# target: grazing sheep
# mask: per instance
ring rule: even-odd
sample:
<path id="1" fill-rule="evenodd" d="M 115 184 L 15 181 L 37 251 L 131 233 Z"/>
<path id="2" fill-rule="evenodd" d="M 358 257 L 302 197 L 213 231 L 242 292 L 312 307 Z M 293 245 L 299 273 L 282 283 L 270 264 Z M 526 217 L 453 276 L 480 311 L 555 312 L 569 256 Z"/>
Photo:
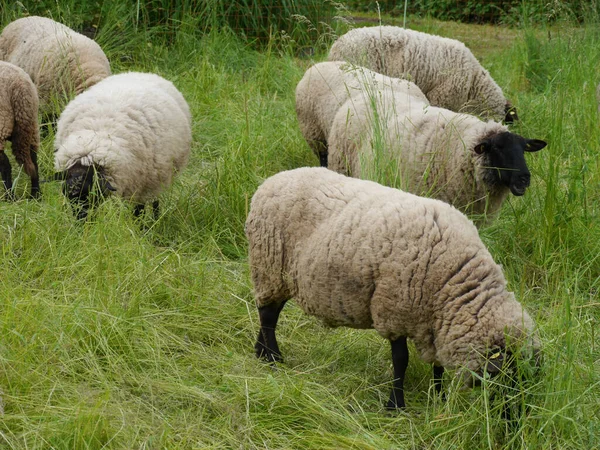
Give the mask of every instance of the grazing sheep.
<path id="1" fill-rule="evenodd" d="M 111 74 L 109 62 L 103 51 L 94 41 L 64 25 L 44 17 L 31 16 L 16 20 L 7 25 L 0 35 L 0 60 L 11 62 L 25 70 L 37 87 L 40 100 L 40 110 L 45 114 L 50 114 L 53 108 L 52 101 L 56 99 L 70 98 L 72 94 L 78 94 Z"/>
<path id="2" fill-rule="evenodd" d="M 501 269 L 493 260 L 472 223 L 453 207 L 440 201 L 420 197 L 368 181 L 348 178 L 323 168 L 303 168 L 280 173 L 266 180 L 253 196 L 245 230 L 249 241 L 249 259 L 261 326 L 255 348 L 257 356 L 268 361 L 281 361 L 281 354 L 274 334 L 279 315 L 287 300 L 293 297 L 306 314 L 317 316 L 329 327 L 343 326 L 361 329 L 373 329 L 391 342 L 395 381 L 387 408 L 404 407 L 403 379 L 408 362 L 407 337 L 412 339 L 423 360 L 434 364 L 435 389 L 440 390 L 444 368 L 459 368 L 468 383 L 470 370 L 480 375 L 499 372 L 505 359 L 517 348 L 525 354 L 537 351 L 538 344 L 532 319 L 506 288 L 506 282 Z"/>
<path id="3" fill-rule="evenodd" d="M 506 99 L 501 89 L 464 44 L 459 41 L 393 26 L 379 26 L 353 29 L 341 37 L 332 45 L 328 60 L 342 60 L 367 67 L 372 70 L 393 77 L 410 79 L 421 89 L 432 105 L 438 106 L 458 112 L 464 112 L 510 123 L 517 119 L 516 111 Z"/>
<path id="4" fill-rule="evenodd" d="M 390 184 L 418 195 L 424 195 L 448 202 L 464 212 L 491 219 L 498 213 L 509 191 L 518 196 L 523 195 L 530 182 L 530 174 L 523 152 L 535 152 L 547 146 L 545 141 L 524 138 L 507 130 L 506 126 L 491 121 L 484 122 L 474 116 L 459 113 L 413 101 L 407 102 L 405 96 L 384 91 L 375 102 L 358 97 L 343 105 L 335 116 L 329 137 L 329 168 L 343 174 Z"/>
<path id="5" fill-rule="evenodd" d="M 401 94 L 406 94 L 408 98 L 427 102 L 426 98 L 416 85 L 408 81 L 388 77 L 361 67 L 353 66 L 344 62 L 323 62 L 314 65 L 308 69 L 296 88 L 296 110 L 300 128 L 305 139 L 315 154 L 319 157 L 321 166 L 327 167 L 327 154 L 328 150 L 327 141 L 333 120 L 337 111 L 347 100 L 356 96 L 373 99 L 382 92 L 388 90 Z"/>
<path id="6" fill-rule="evenodd" d="M 38 98 L 36 89 L 29 76 L 20 68 L 12 64 L 0 61 L 0 174 L 9 197 L 12 197 L 12 170 L 10 162 L 4 150 L 4 143 L 9 139 L 12 143 L 12 151 L 17 162 L 24 167 L 25 171 L 31 180 L 31 197 L 39 197 L 40 193 L 37 158 L 40 141 L 38 122 Z"/>
<path id="7" fill-rule="evenodd" d="M 158 215 L 158 196 L 164 188 L 170 186 L 174 175 L 185 167 L 189 157 L 191 142 L 191 115 L 186 101 L 172 83 L 155 74 L 130 72 L 108 77 L 78 96 L 67 105 L 58 122 L 55 143 L 55 169 L 60 172 L 57 177 L 65 180 L 64 192 L 71 202 L 79 205 L 78 218 L 85 218 L 90 204 L 90 195 L 96 175 L 102 195 L 112 191 L 136 204 L 134 213 L 137 217 L 143 210 L 146 202 L 153 200 L 154 214 Z"/>

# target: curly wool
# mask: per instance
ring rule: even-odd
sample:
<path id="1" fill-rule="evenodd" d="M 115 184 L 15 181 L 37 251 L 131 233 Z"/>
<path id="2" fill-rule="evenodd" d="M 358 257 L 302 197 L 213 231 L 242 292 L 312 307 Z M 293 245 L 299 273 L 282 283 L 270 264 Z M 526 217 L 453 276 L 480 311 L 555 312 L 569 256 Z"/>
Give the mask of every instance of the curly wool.
<path id="1" fill-rule="evenodd" d="M 32 16 L 15 20 L 5 27 L 0 36 L 0 60 L 11 62 L 25 70 L 37 87 L 40 99 L 40 110 L 45 113 L 51 111 L 53 98 L 68 98 L 73 94 L 78 94 L 111 74 L 109 62 L 99 45 L 87 37 L 76 32 L 64 25 L 44 17 Z"/>
<path id="2" fill-rule="evenodd" d="M 58 122 L 55 143 L 55 170 L 63 171 L 78 163 L 88 167 L 93 164 L 102 167 L 106 178 L 121 196 L 139 203 L 144 203 L 157 197 L 162 189 L 171 185 L 174 174 L 182 170 L 188 162 L 191 144 L 191 115 L 186 101 L 172 83 L 155 74 L 131 72 L 108 77 L 78 96 L 67 105 Z"/>
<path id="3" fill-rule="evenodd" d="M 507 127 L 492 121 L 484 122 L 474 116 L 462 114 L 416 102 L 407 103 L 404 97 L 387 92 L 381 95 L 375 103 L 358 99 L 341 107 L 334 119 L 329 138 L 329 168 L 340 173 L 356 177 L 377 180 L 383 171 L 390 178 L 390 171 L 399 182 L 399 187 L 418 195 L 426 195 L 446 202 L 470 214 L 495 217 L 509 193 L 509 187 L 492 183 L 489 178 L 490 165 L 484 155 L 475 154 L 474 147 L 487 137 L 507 131 Z"/>
<path id="4" fill-rule="evenodd" d="M 338 39 L 333 45 L 329 54 L 328 60 L 343 60 L 367 67 L 377 72 L 393 77 L 410 79 L 418 86 L 433 105 L 459 112 L 466 112 L 501 121 L 505 116 L 507 101 L 501 89 L 466 46 L 460 41 L 393 26 L 378 26 L 353 29 Z"/>
<path id="5" fill-rule="evenodd" d="M 476 228 L 464 215 L 446 203 L 417 196 L 367 181 L 348 178 L 323 168 L 302 168 L 280 173 L 266 180 L 255 193 L 246 223 L 251 270 L 258 307 L 293 297 L 304 311 L 321 319 L 328 325 L 367 329 L 372 327 L 383 337 L 393 340 L 402 336 L 410 337 L 424 360 L 449 368 L 464 367 L 477 372 L 485 362 L 484 356 L 489 349 L 505 348 L 507 339 L 525 341 L 534 348 L 538 346 L 532 319 L 506 288 L 505 278 L 479 237 Z"/>
<path id="6" fill-rule="evenodd" d="M 12 151 L 17 162 L 24 166 L 25 172 L 31 177 L 38 177 L 37 167 L 32 160 L 32 152 L 37 153 L 40 143 L 38 120 L 38 97 L 36 89 L 29 76 L 20 68 L 12 64 L 0 61 L 0 151 L 4 151 L 5 141 L 10 138 L 12 145 Z"/>
<path id="7" fill-rule="evenodd" d="M 342 61 L 317 63 L 308 69 L 296 88 L 296 111 L 301 131 L 308 144 L 317 156 L 326 151 L 327 141 L 335 115 L 340 107 L 349 99 L 355 97 L 363 99 L 374 99 L 383 91 L 392 91 L 420 101 L 427 102 L 426 98 L 417 86 L 409 81 L 392 78 L 382 75 L 362 67 L 357 67 Z"/>

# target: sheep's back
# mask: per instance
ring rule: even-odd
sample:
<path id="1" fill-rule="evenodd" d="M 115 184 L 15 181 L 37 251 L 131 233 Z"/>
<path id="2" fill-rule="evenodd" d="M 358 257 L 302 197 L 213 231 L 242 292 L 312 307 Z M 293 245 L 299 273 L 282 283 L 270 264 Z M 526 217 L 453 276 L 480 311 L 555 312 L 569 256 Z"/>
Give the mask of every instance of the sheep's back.
<path id="1" fill-rule="evenodd" d="M 405 78 L 415 83 L 429 99 L 432 91 L 451 80 L 460 80 L 452 85 L 452 93 L 443 104 L 435 104 L 458 112 L 469 100 L 469 92 L 475 71 L 481 70 L 480 64 L 467 47 L 461 42 L 451 39 L 392 26 L 378 26 L 353 29 L 341 37 L 332 45 L 328 60 L 342 60 L 367 67 L 375 71 L 391 77 Z"/>
<path id="2" fill-rule="evenodd" d="M 310 168 L 284 172 L 271 178 L 258 190 L 253 199 L 246 229 L 250 243 L 250 259 L 255 270 L 270 274 L 278 270 L 280 278 L 287 279 L 289 293 L 307 313 L 319 317 L 330 326 L 347 326 L 357 328 L 375 328 L 386 337 L 403 335 L 416 336 L 421 328 L 416 324 L 428 319 L 431 309 L 432 293 L 440 289 L 439 283 L 446 277 L 441 271 L 449 265 L 444 260 L 445 249 L 469 247 L 473 241 L 475 246 L 482 247 L 475 228 L 467 218 L 449 205 L 438 201 L 419 197 L 367 181 L 347 178 L 327 170 Z M 396 318 L 384 321 L 373 316 L 391 308 Z M 286 260 L 279 267 L 271 267 L 282 259 Z M 261 292 L 260 280 L 256 287 L 257 292 Z"/>
<path id="3" fill-rule="evenodd" d="M 4 59 L 24 69 L 37 87 L 43 112 L 47 110 L 53 97 L 68 99 L 70 95 L 80 93 L 110 75 L 110 65 L 106 56 L 97 43 L 61 24 L 50 19 L 35 16 L 19 19 L 9 24 L 0 35 L 0 52 Z"/>

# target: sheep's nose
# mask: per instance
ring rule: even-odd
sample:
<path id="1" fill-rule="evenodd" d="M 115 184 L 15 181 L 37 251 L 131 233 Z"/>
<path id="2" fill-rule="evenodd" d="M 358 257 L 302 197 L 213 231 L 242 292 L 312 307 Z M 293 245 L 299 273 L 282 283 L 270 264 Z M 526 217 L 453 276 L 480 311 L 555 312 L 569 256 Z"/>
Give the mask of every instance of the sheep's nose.
<path id="1" fill-rule="evenodd" d="M 530 183 L 530 174 L 528 173 L 524 174 L 520 174 L 516 181 L 519 185 L 523 187 L 529 187 Z"/>

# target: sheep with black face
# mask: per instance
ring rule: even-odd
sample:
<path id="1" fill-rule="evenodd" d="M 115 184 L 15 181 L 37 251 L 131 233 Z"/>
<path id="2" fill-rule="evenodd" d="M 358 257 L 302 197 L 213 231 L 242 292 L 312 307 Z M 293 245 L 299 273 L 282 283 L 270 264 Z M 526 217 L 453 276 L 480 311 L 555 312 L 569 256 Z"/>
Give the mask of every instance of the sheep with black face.
<path id="1" fill-rule="evenodd" d="M 531 175 L 525 160 L 524 153 L 538 151 L 546 146 L 546 141 L 529 139 L 508 131 L 507 126 L 491 121 L 485 122 L 474 116 L 455 112 L 415 101 L 407 102 L 406 96 L 385 90 L 374 101 L 356 96 L 341 107 L 334 118 L 329 137 L 328 168 L 355 177 L 380 181 L 381 172 L 398 181 L 397 187 L 418 195 L 424 195 L 445 201 L 465 212 L 481 217 L 494 218 L 510 191 L 517 196 L 523 195 L 530 184 Z"/>
<path id="2" fill-rule="evenodd" d="M 158 194 L 171 184 L 174 176 L 186 166 L 189 157 L 191 144 L 191 115 L 186 101 L 172 83 L 155 74 L 130 72 L 108 77 L 71 101 L 61 115 L 58 122 L 55 143 L 55 169 L 59 172 L 56 177 L 65 180 L 64 193 L 71 201 L 79 218 L 85 218 L 94 198 L 114 192 L 135 204 L 134 214 L 139 216 L 147 202 L 153 201 L 155 217 L 158 213 Z M 93 195 L 95 185 L 99 196 Z"/>
<path id="3" fill-rule="evenodd" d="M 507 368 L 507 361 L 516 357 L 531 360 L 541 348 L 533 320 L 508 289 L 500 266 L 495 263 L 470 220 L 446 202 L 417 196 L 368 181 L 349 178 L 323 168 L 301 168 L 272 176 L 261 185 L 253 196 L 245 230 L 249 243 L 249 260 L 261 327 L 255 347 L 256 355 L 268 361 L 281 361 L 282 357 L 275 334 L 279 316 L 287 301 L 293 298 L 303 311 L 322 320 L 328 326 L 373 329 L 390 341 L 395 382 L 387 406 L 391 408 L 404 407 L 404 377 L 408 362 L 407 338 L 411 339 L 424 361 L 432 363 L 436 389 L 440 391 L 443 368 L 460 369 L 464 382 L 472 380 L 472 374 L 497 373 Z"/>

